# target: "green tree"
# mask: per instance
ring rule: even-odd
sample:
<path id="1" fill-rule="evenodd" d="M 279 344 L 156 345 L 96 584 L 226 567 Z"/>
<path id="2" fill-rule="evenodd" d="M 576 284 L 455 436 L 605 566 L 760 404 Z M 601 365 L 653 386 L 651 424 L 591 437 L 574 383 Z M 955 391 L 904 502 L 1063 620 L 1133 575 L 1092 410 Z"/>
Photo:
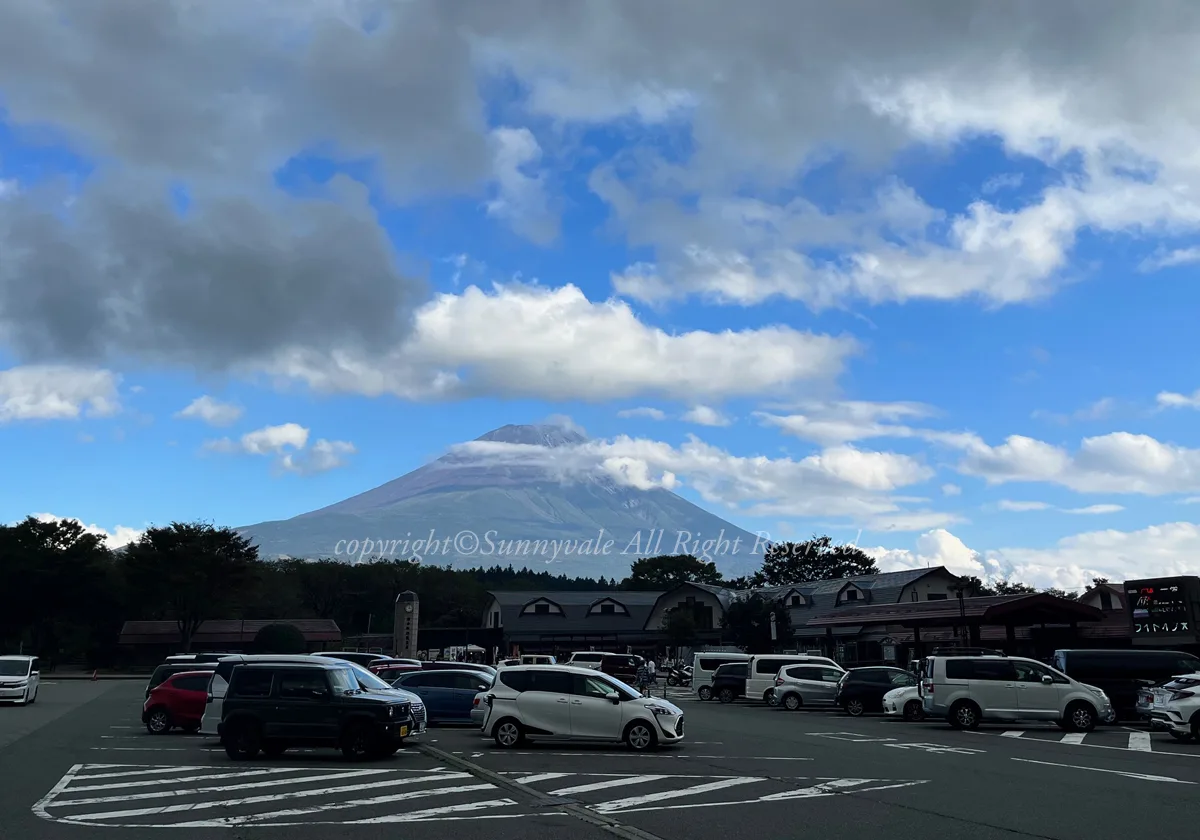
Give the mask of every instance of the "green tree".
<path id="1" fill-rule="evenodd" d="M 1023 583 L 1006 580 L 1000 580 L 995 583 L 994 587 L 996 595 L 1007 595 L 1026 594 L 1037 593 L 1036 588 Z"/>
<path id="2" fill-rule="evenodd" d="M 667 638 L 669 646 L 677 652 L 679 648 L 692 645 L 697 640 L 697 624 L 694 612 L 678 606 L 667 611 L 663 618 L 661 627 Z"/>
<path id="3" fill-rule="evenodd" d="M 630 575 L 621 582 L 620 588 L 625 590 L 646 591 L 662 591 L 671 589 L 683 583 L 721 584 L 721 576 L 714 562 L 705 562 L 688 553 L 678 555 L 663 555 L 638 559 L 632 563 Z"/>
<path id="4" fill-rule="evenodd" d="M 996 590 L 988 586 L 978 576 L 960 576 L 960 583 L 965 589 L 964 597 L 974 597 L 994 595 L 997 594 Z"/>
<path id="5" fill-rule="evenodd" d="M 153 611 L 175 620 L 178 626 L 183 651 L 189 651 L 196 631 L 204 620 L 232 617 L 229 611 L 237 607 L 240 593 L 253 582 L 259 565 L 257 547 L 232 529 L 201 522 L 189 523 L 174 522 L 167 526 L 150 528 L 124 551 L 123 563 L 129 587 L 143 611 Z"/>
<path id="6" fill-rule="evenodd" d="M 1081 594 L 1077 592 L 1068 591 L 1053 587 L 1042 590 L 1043 593 L 1070 600 L 1078 600 Z"/>
<path id="7" fill-rule="evenodd" d="M 811 581 L 852 577 L 879 573 L 875 560 L 852 544 L 834 544 L 829 536 L 815 536 L 807 541 L 771 543 L 765 552 L 761 568 L 751 579 L 755 587 L 778 586 Z"/>
<path id="8" fill-rule="evenodd" d="M 792 633 L 789 613 L 786 608 L 757 594 L 734 600 L 726 611 L 722 624 L 726 637 L 750 654 L 771 652 L 780 644 L 791 638 Z M 771 639 L 771 613 L 775 614 L 776 640 Z"/>
<path id="9" fill-rule="evenodd" d="M 303 654 L 307 652 L 307 643 L 303 634 L 295 625 L 288 623 L 274 623 L 263 626 L 256 634 L 253 643 L 253 648 L 256 653 L 267 654 Z"/>

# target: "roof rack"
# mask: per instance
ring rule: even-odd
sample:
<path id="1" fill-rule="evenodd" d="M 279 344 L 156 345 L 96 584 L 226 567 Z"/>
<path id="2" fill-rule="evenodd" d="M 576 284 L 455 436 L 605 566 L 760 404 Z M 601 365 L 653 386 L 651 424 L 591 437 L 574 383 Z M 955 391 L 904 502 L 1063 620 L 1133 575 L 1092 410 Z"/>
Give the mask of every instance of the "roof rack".
<path id="1" fill-rule="evenodd" d="M 1007 655 L 1003 651 L 979 647 L 970 647 L 948 646 L 934 649 L 931 655 L 948 656 L 993 656 L 1004 657 Z"/>

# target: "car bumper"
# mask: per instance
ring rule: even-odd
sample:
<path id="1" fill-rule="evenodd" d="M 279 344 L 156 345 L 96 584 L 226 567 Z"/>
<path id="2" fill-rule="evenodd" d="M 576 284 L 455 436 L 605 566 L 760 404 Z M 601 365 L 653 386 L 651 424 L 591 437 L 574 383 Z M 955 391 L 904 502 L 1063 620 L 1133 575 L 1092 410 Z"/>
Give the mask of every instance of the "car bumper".
<path id="1" fill-rule="evenodd" d="M 471 724 L 481 727 L 486 719 L 486 709 L 475 709 L 473 708 L 470 715 Z"/>
<path id="2" fill-rule="evenodd" d="M 900 716 L 903 714 L 903 710 L 897 706 L 896 702 L 891 700 L 884 700 L 882 706 L 884 716 Z"/>
<path id="3" fill-rule="evenodd" d="M 416 721 L 411 715 L 406 718 L 393 719 L 379 724 L 377 735 L 386 740 L 400 740 L 416 733 Z"/>
<path id="4" fill-rule="evenodd" d="M 659 728 L 659 738 L 661 743 L 677 743 L 683 739 L 685 731 L 684 722 L 684 716 L 666 715 L 658 715 L 656 722 Z"/>
<path id="5" fill-rule="evenodd" d="M 0 700 L 7 701 L 22 700 L 28 688 L 27 686 L 4 686 L 0 688 Z"/>

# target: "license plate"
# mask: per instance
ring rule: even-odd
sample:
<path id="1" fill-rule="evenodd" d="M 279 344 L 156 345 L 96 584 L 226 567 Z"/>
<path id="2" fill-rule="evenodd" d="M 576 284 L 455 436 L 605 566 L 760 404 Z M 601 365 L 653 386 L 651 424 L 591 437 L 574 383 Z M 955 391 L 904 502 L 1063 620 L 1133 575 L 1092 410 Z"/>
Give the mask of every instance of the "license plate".
<path id="1" fill-rule="evenodd" d="M 409 728 L 406 724 L 400 727 L 399 734 L 400 737 L 406 737 L 409 733 Z"/>

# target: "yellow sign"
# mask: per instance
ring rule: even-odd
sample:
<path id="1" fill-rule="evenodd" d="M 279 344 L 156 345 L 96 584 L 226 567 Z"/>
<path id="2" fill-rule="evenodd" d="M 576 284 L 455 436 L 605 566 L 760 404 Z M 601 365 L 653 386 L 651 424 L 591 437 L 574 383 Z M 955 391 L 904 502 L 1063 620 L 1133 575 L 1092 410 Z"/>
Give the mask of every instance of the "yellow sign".
<path id="1" fill-rule="evenodd" d="M 408 726 L 401 726 L 400 731 L 400 737 L 407 737 L 409 729 Z"/>

